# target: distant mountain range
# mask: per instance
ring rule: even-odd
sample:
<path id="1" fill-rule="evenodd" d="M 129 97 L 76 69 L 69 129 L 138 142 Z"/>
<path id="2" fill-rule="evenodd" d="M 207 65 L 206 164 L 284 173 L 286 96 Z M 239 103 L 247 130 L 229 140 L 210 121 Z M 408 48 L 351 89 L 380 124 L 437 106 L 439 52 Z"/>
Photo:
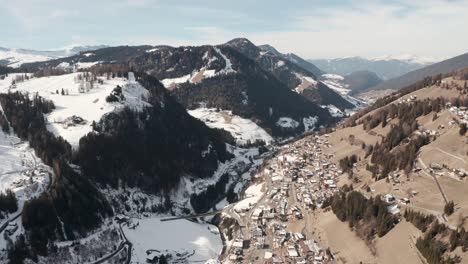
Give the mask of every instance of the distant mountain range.
<path id="1" fill-rule="evenodd" d="M 385 56 L 371 59 L 367 59 L 362 57 L 353 57 L 330 59 L 321 59 L 307 60 L 325 72 L 342 75 L 348 75 L 354 72 L 361 71 L 371 71 L 376 73 L 378 77 L 384 80 L 395 78 L 411 71 L 419 69 L 439 61 L 438 59 L 420 57 L 414 56 L 407 55 L 403 56 L 398 56 L 394 57 L 390 56 Z"/>
<path id="2" fill-rule="evenodd" d="M 25 63 L 35 62 L 40 61 L 45 61 L 73 55 L 86 51 L 90 50 L 94 50 L 106 47 L 108 47 L 104 45 L 98 45 L 94 46 L 72 46 L 60 49 L 50 50 L 43 50 L 21 49 L 16 49 L 0 47 L 0 66 L 18 67 Z"/>
<path id="3" fill-rule="evenodd" d="M 230 111 L 234 114 L 253 120 L 274 136 L 285 136 L 302 132 L 322 125 L 326 126 L 334 121 L 327 108 L 331 106 L 339 111 L 354 108 L 353 104 L 322 82 L 311 70 L 317 73 L 322 73 L 317 67 L 293 54 L 283 55 L 271 47 L 264 46 L 258 47 L 245 38 L 238 38 L 221 45 L 213 46 L 208 45 L 195 47 L 191 46 L 181 47 L 159 46 L 131 46 L 109 47 L 48 61 L 23 64 L 20 70 L 32 72 L 45 68 L 61 68 L 66 69 L 110 63 L 114 64 L 119 63 L 132 66 L 135 71 L 145 72 L 157 78 L 186 108 L 191 110 L 202 107 L 215 108 Z M 286 127 L 277 122 L 290 118 L 294 120 L 294 127 Z M 316 124 L 306 123 L 312 118 L 317 118 Z M 301 64 L 309 69 L 302 68 Z"/>
<path id="4" fill-rule="evenodd" d="M 410 85 L 424 78 L 429 76 L 433 76 L 439 74 L 445 74 L 450 72 L 468 67 L 468 53 L 467 53 L 433 64 L 413 71 L 407 73 L 399 77 L 388 80 L 370 88 L 372 90 L 384 90 L 389 89 L 394 90 L 398 90 L 405 87 Z"/>

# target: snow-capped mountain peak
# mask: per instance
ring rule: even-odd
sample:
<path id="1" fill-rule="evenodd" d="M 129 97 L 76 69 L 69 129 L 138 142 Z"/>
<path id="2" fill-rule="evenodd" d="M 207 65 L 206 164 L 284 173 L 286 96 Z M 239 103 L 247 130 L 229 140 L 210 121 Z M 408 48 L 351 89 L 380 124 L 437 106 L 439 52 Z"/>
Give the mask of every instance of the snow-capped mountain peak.
<path id="1" fill-rule="evenodd" d="M 424 64 L 431 64 L 444 60 L 445 58 L 436 57 L 430 56 L 422 56 L 411 54 L 403 54 L 399 55 L 387 55 L 370 58 L 369 59 L 369 60 L 378 61 L 389 61 L 394 60 L 401 61 L 409 63 Z"/>

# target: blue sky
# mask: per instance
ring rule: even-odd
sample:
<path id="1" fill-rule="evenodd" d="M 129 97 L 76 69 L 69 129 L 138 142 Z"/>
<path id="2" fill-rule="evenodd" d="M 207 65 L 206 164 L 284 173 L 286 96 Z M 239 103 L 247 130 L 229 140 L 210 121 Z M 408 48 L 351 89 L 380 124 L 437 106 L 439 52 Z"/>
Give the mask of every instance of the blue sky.
<path id="1" fill-rule="evenodd" d="M 65 0 L 0 0 L 0 23 L 2 30 L 0 37 L 0 46 L 19 48 L 50 49 L 73 45 L 92 45 L 96 44 L 119 45 L 155 44 L 184 45 L 219 44 L 235 37 L 247 37 L 257 44 L 271 44 L 283 52 L 293 52 L 307 58 L 327 58 L 349 56 L 361 56 L 372 57 L 386 55 L 412 54 L 424 56 L 445 57 L 454 56 L 468 51 L 468 0 L 407 0 L 375 1 L 365 0 L 356 1 L 346 0 L 293 0 L 287 1 L 271 0 L 267 1 L 239 0 L 224 1 L 204 0 L 92 0 L 71 1 Z"/>

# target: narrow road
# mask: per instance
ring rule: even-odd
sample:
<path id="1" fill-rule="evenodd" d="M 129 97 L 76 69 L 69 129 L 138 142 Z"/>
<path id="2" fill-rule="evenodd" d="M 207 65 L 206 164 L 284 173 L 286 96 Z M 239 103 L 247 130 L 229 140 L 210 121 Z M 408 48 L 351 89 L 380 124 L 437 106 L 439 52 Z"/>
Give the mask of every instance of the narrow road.
<path id="1" fill-rule="evenodd" d="M 418 158 L 418 160 L 421 164 L 423 168 L 422 171 L 427 175 L 431 176 L 434 180 L 435 181 L 438 188 L 446 204 L 448 203 L 448 201 L 447 197 L 440 184 L 437 178 L 433 173 L 428 172 L 427 173 L 428 169 L 426 165 L 422 160 L 421 158 Z"/>
<path id="2" fill-rule="evenodd" d="M 132 248 L 132 244 L 127 238 L 124 232 L 123 231 L 122 226 L 123 225 L 119 224 L 119 230 L 121 234 L 124 239 L 124 241 L 120 243 L 119 247 L 114 251 L 98 260 L 95 261 L 90 264 L 98 264 L 103 263 L 112 258 L 119 253 L 124 249 L 127 248 L 127 257 L 125 263 L 126 264 L 130 264 L 131 260 Z"/>

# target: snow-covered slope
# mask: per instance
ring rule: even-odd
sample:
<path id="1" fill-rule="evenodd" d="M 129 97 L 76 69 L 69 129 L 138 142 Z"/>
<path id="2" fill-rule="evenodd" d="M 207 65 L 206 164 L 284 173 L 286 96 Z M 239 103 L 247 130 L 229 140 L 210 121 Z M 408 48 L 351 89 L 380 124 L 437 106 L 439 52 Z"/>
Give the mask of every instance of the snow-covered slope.
<path id="1" fill-rule="evenodd" d="M 229 58 L 221 52 L 220 48 L 214 47 L 214 51 L 224 60 L 225 67 L 219 70 L 211 69 L 212 63 L 218 60 L 218 57 L 214 56 L 210 56 L 206 51 L 202 58 L 204 66 L 199 69 L 195 69 L 189 74 L 184 75 L 173 78 L 167 78 L 162 80 L 161 82 L 166 88 L 171 89 L 175 88 L 177 84 L 188 82 L 196 84 L 200 82 L 204 79 L 214 77 L 223 74 L 236 73 L 236 71 L 232 68 L 232 64 Z M 174 68 L 166 70 L 166 71 L 170 71 Z"/>
<path id="2" fill-rule="evenodd" d="M 22 53 L 14 49 L 4 49 L 0 48 L 0 65 L 2 65 L 16 68 L 20 66 L 24 63 L 36 62 L 40 61 L 44 61 L 56 58 L 56 57 L 38 54 Z"/>
<path id="3" fill-rule="evenodd" d="M 11 132 L 10 134 L 3 132 L 0 128 L 0 192 L 4 194 L 7 190 L 11 190 L 15 195 L 18 201 L 18 210 L 10 214 L 0 212 L 3 216 L 0 220 L 0 227 L 9 221 L 9 225 L 2 231 L 9 232 L 11 237 L 16 237 L 22 229 L 21 218 L 15 218 L 21 212 L 25 202 L 42 194 L 48 187 L 51 181 L 52 172 L 51 168 L 43 164 L 41 160 L 35 155 L 34 150 L 30 148 L 28 143 L 22 141 Z M 3 233 L 0 237 L 0 251 L 6 250 L 7 242 L 6 237 Z M 2 262 L 4 256 L 0 253 L 0 262 Z M 3 113 L 0 105 L 0 115 Z"/>
<path id="4" fill-rule="evenodd" d="M 71 46 L 59 49 L 51 50 L 40 50 L 20 49 L 16 49 L 4 48 L 0 47 L 0 65 L 12 67 L 16 68 L 20 66 L 25 63 L 38 62 L 70 56 L 86 51 L 93 50 L 106 47 L 106 46 L 101 45 L 99 46 Z"/>
<path id="5" fill-rule="evenodd" d="M 42 97 L 53 102 L 56 108 L 50 114 L 46 115 L 48 123 L 47 128 L 57 136 L 61 136 L 70 143 L 73 147 L 77 147 L 81 137 L 92 131 L 92 123 L 97 122 L 107 113 L 127 107 L 138 111 L 149 105 L 145 100 L 149 92 L 134 80 L 133 73 L 129 73 L 129 80 L 122 78 L 112 78 L 108 80 L 103 77 L 97 77 L 97 81 L 92 85 L 88 82 L 79 80 L 84 73 L 72 73 L 63 75 L 38 78 L 32 78 L 23 82 L 18 82 L 15 88 L 10 87 L 11 81 L 19 74 L 12 74 L 0 82 L 0 92 L 4 93 L 17 91 L 26 92 L 32 95 L 37 94 Z M 122 87 L 122 92 L 124 99 L 118 102 L 107 102 L 106 97 L 110 95 L 117 86 Z"/>
<path id="6" fill-rule="evenodd" d="M 351 91 L 349 83 L 348 85 L 346 77 L 336 74 L 323 74 L 321 77 L 321 81 L 336 92 L 340 94 L 344 98 L 348 101 L 355 105 L 355 109 L 347 109 L 346 111 L 342 111 L 332 105 L 326 105 L 321 107 L 328 109 L 332 116 L 338 117 L 342 117 L 348 114 L 352 114 L 365 107 L 369 104 L 367 102 L 350 95 Z"/>
<path id="7" fill-rule="evenodd" d="M 336 92 L 343 96 L 343 95 L 347 95 L 352 90 L 348 89 L 347 90 L 347 85 L 342 81 L 344 81 L 344 77 L 340 75 L 336 74 L 323 74 L 322 76 L 323 80 L 323 84 L 324 82 L 328 87 L 332 89 Z"/>
<path id="8" fill-rule="evenodd" d="M 6 134 L 0 130 L 0 192 L 4 192 L 9 189 L 15 192 L 19 201 L 19 209 L 25 201 L 37 196 L 44 191 L 49 181 L 49 168 L 42 163 L 40 159 L 36 157 L 33 149 L 29 148 L 28 143 L 22 141 L 12 133 L 10 134 Z"/>
<path id="9" fill-rule="evenodd" d="M 257 140 L 261 140 L 268 144 L 274 139 L 264 130 L 264 129 L 260 127 L 250 119 L 246 119 L 236 115 L 232 115 L 232 111 L 224 111 L 226 110 L 217 111 L 217 109 L 199 108 L 194 110 L 189 110 L 188 113 L 194 117 L 201 120 L 208 126 L 212 128 L 216 128 L 223 129 L 229 132 L 236 139 L 238 143 L 244 144 L 249 141 L 253 143 Z"/>

